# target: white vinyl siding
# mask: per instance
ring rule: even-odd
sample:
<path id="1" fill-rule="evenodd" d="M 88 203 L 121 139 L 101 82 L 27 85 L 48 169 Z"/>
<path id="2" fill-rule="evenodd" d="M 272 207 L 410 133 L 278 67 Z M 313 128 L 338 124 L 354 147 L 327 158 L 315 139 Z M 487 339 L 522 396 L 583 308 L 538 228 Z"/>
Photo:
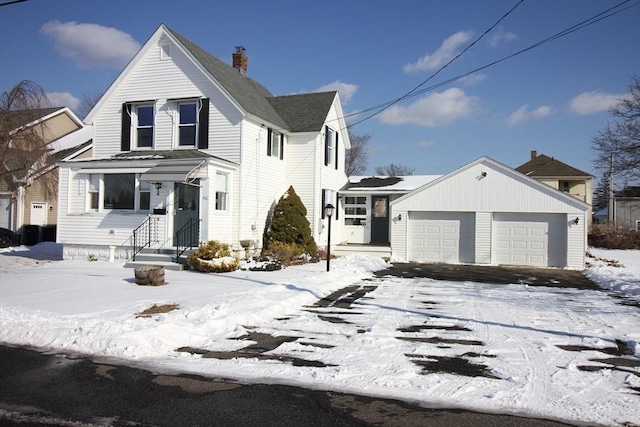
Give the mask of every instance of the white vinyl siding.
<path id="1" fill-rule="evenodd" d="M 497 212 L 515 216 L 526 214 L 544 218 L 550 215 L 556 220 L 551 220 L 553 232 L 559 239 L 552 241 L 550 256 L 551 264 L 570 268 L 583 268 L 586 247 L 585 216 L 588 206 L 573 197 L 562 193 L 487 158 L 483 158 L 391 202 L 392 216 L 397 217 L 399 213 L 404 217 L 404 212 L 475 212 L 475 263 L 496 263 L 501 262 L 496 254 L 497 249 L 495 244 L 496 224 L 492 219 Z M 411 233 L 401 221 L 391 221 L 391 231 L 393 255 L 397 261 L 407 261 L 410 255 Z M 544 264 L 539 258 L 536 262 L 531 256 L 528 263 Z M 580 217 L 578 225 L 568 220 Z"/>
<path id="2" fill-rule="evenodd" d="M 171 58 L 160 60 L 160 46 L 152 44 L 144 55 L 127 73 L 123 73 L 122 81 L 118 82 L 117 90 L 110 94 L 98 114 L 93 118 L 94 130 L 94 157 L 107 157 L 120 152 L 121 123 L 122 119 L 121 110 L 123 103 L 142 101 L 155 100 L 156 111 L 153 149 L 158 150 L 170 150 L 179 144 L 174 141 L 178 132 L 174 115 L 161 113 L 169 108 L 173 112 L 176 108 L 176 99 L 184 99 L 190 97 L 197 99 L 210 98 L 209 125 L 209 147 L 206 152 L 234 162 L 240 162 L 240 142 L 242 113 L 234 103 L 218 85 L 207 78 L 187 57 L 181 50 L 172 45 Z"/>

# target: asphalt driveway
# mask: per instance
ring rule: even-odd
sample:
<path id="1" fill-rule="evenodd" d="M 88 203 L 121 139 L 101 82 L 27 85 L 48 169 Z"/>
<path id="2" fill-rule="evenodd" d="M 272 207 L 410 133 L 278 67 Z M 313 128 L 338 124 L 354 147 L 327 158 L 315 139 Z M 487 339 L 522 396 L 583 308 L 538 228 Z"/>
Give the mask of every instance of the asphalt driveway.
<path id="1" fill-rule="evenodd" d="M 389 268 L 376 272 L 377 277 L 393 276 L 405 278 L 430 278 L 435 280 L 458 281 L 463 281 L 499 284 L 525 284 L 531 286 L 538 286 L 600 290 L 601 288 L 588 278 L 581 271 L 552 268 L 542 268 L 507 266 L 489 266 L 434 263 L 393 263 Z"/>

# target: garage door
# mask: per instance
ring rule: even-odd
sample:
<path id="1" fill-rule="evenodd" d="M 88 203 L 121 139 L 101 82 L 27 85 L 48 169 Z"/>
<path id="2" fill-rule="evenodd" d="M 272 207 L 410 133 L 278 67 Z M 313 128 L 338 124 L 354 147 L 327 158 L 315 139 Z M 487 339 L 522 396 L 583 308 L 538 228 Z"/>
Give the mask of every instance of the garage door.
<path id="1" fill-rule="evenodd" d="M 562 267 L 566 267 L 567 235 L 567 218 L 565 214 L 540 214 L 494 213 L 493 220 L 493 262 L 499 264 Z"/>
<path id="2" fill-rule="evenodd" d="M 475 213 L 437 212 L 410 212 L 408 225 L 409 229 L 409 260 L 415 262 L 424 262 L 473 263 L 475 259 Z"/>

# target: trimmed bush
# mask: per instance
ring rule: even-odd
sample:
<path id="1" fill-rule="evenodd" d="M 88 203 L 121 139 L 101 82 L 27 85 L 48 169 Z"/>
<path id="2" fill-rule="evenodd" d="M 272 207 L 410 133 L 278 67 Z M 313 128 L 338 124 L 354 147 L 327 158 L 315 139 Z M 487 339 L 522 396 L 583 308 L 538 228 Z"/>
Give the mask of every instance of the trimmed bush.
<path id="1" fill-rule="evenodd" d="M 289 187 L 288 191 L 282 196 L 274 208 L 273 217 L 267 233 L 266 243 L 267 247 L 266 249 L 271 252 L 274 248 L 280 251 L 285 249 L 292 254 L 298 253 L 298 247 L 300 251 L 297 256 L 305 253 L 311 256 L 315 256 L 317 252 L 317 246 L 311 234 L 310 224 L 306 217 L 307 211 L 301 200 L 292 187 Z M 290 246 L 278 246 L 277 242 Z"/>
<path id="2" fill-rule="evenodd" d="M 207 272 L 220 273 L 234 271 L 239 268 L 239 259 L 232 256 L 228 244 L 212 240 L 201 246 L 187 257 L 187 265 L 192 269 L 202 272 Z"/>

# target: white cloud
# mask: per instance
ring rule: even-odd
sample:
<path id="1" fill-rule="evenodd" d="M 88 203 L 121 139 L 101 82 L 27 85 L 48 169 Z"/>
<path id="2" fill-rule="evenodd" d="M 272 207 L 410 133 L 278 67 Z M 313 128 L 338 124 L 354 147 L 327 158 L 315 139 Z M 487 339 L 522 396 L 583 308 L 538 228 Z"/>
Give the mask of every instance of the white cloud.
<path id="1" fill-rule="evenodd" d="M 496 47 L 506 42 L 514 40 L 518 37 L 515 33 L 506 31 L 501 27 L 488 37 L 488 42 L 491 47 Z"/>
<path id="2" fill-rule="evenodd" d="M 508 117 L 507 125 L 511 127 L 523 122 L 534 119 L 538 119 L 543 118 L 549 116 L 552 112 L 552 108 L 549 106 L 541 106 L 535 109 L 530 111 L 528 105 L 523 105 Z"/>
<path id="3" fill-rule="evenodd" d="M 46 95 L 52 107 L 69 107 L 70 109 L 75 111 L 81 101 L 68 92 L 47 92 Z"/>
<path id="4" fill-rule="evenodd" d="M 460 79 L 459 81 L 463 84 L 469 86 L 474 85 L 486 79 L 487 75 L 486 74 L 478 73 L 474 73 Z"/>
<path id="5" fill-rule="evenodd" d="M 61 55 L 72 59 L 78 68 L 122 68 L 136 54 L 140 47 L 139 43 L 135 41 L 131 35 L 116 29 L 95 24 L 71 22 L 63 23 L 56 20 L 48 22 L 41 27 L 41 33 L 53 40 L 55 49 Z"/>
<path id="6" fill-rule="evenodd" d="M 314 92 L 334 91 L 338 91 L 340 96 L 341 102 L 344 104 L 348 104 L 359 88 L 358 85 L 354 84 L 345 83 L 339 80 L 333 82 L 318 88 Z"/>
<path id="7" fill-rule="evenodd" d="M 468 117 L 478 110 L 479 102 L 479 98 L 472 96 L 467 96 L 464 91 L 458 88 L 451 88 L 443 92 L 426 95 L 421 98 L 417 101 L 405 107 L 397 105 L 391 107 L 379 115 L 379 119 L 382 123 L 394 125 L 410 124 L 428 127 L 433 127 L 450 124 L 458 119 Z"/>
<path id="8" fill-rule="evenodd" d="M 459 46 L 469 41 L 473 34 L 471 31 L 459 31 L 446 39 L 438 49 L 431 55 L 427 54 L 414 63 L 408 64 L 403 67 L 404 72 L 409 73 L 436 69 L 445 64 L 458 54 L 457 50 Z"/>
<path id="9" fill-rule="evenodd" d="M 606 111 L 617 103 L 627 95 L 623 94 L 609 94 L 597 91 L 593 91 L 589 92 L 584 92 L 571 99 L 570 108 L 573 113 L 581 115 L 587 115 Z"/>

